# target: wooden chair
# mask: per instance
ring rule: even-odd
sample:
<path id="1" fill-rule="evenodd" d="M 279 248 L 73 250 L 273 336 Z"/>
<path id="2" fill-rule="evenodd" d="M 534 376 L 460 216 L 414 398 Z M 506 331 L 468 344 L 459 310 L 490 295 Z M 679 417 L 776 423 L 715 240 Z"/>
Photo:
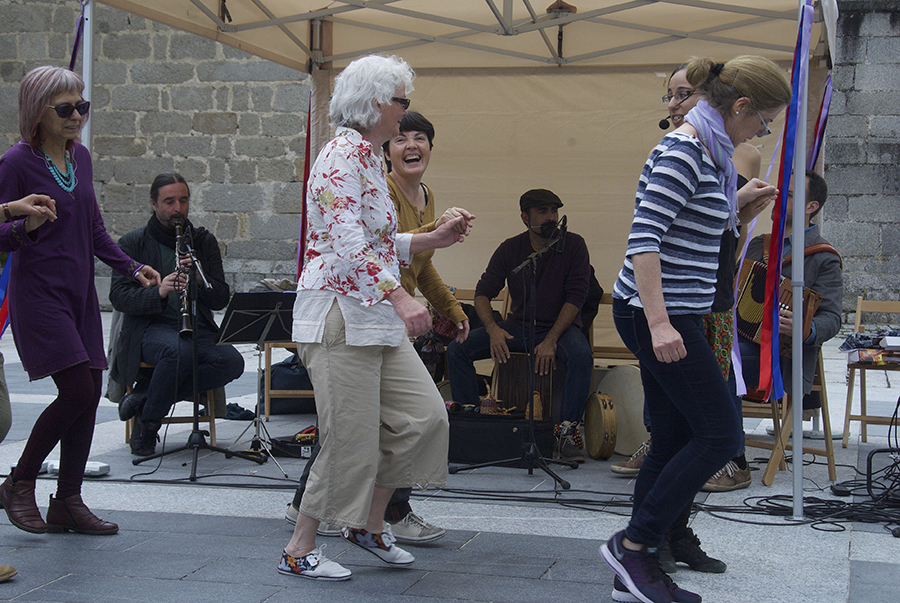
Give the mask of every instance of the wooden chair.
<path id="1" fill-rule="evenodd" d="M 199 423 L 207 423 L 209 427 L 210 437 L 210 444 L 216 446 L 215 409 L 215 390 L 212 389 L 207 391 L 206 412 L 199 417 Z M 166 416 L 162 421 L 162 424 L 181 424 L 193 422 L 193 414 L 187 415 Z M 126 443 L 130 443 L 134 422 L 133 418 L 126 421 L 125 430 L 125 439 Z M 147 370 L 152 370 L 155 366 L 144 362 L 140 362 L 140 369 Z M 132 387 L 130 384 L 126 389 L 126 393 L 131 393 Z"/>
<path id="2" fill-rule="evenodd" d="M 764 485 L 771 486 L 776 472 L 786 468 L 784 461 L 785 450 L 792 450 L 794 445 L 787 443 L 792 434 L 793 418 L 791 408 L 792 396 L 786 395 L 784 399 L 767 404 L 745 397 L 742 405 L 744 418 L 773 418 L 775 437 L 774 443 L 752 439 L 745 439 L 745 446 L 767 449 L 773 451 L 764 471 L 762 480 Z M 812 390 L 819 392 L 820 397 L 825 449 L 803 445 L 803 453 L 823 456 L 827 459 L 829 481 L 836 481 L 836 471 L 830 419 L 825 381 L 823 357 L 821 347 L 817 355 L 816 372 L 814 378 Z"/>
<path id="3" fill-rule="evenodd" d="M 293 342 L 285 342 L 281 343 L 264 343 L 264 363 L 265 361 L 264 383 L 265 420 L 268 422 L 270 418 L 271 400 L 274 398 L 314 398 L 314 391 L 311 389 L 273 389 L 271 383 L 272 350 L 276 348 L 291 350 L 296 352 L 297 348 L 297 344 Z"/>
<path id="4" fill-rule="evenodd" d="M 612 320 L 611 313 L 604 311 L 602 317 L 600 311 L 588 331 L 594 360 L 608 361 L 603 364 L 613 365 L 624 364 L 637 364 L 637 359 L 623 343 L 616 330 Z M 601 298 L 600 309 L 612 306 L 613 298 L 611 293 L 604 293 Z M 597 345 L 598 338 L 604 345 Z"/>
<path id="5" fill-rule="evenodd" d="M 866 392 L 866 371 L 900 371 L 900 364 L 883 364 L 885 365 L 854 363 L 848 361 L 849 375 L 842 446 L 847 449 L 848 444 L 850 421 L 859 421 L 861 426 L 861 442 L 867 442 L 867 428 L 868 424 L 881 425 L 892 425 L 891 417 L 868 414 Z M 900 314 L 900 301 L 883 301 L 865 300 L 859 295 L 857 302 L 854 333 L 865 333 L 865 327 L 862 321 L 863 312 L 890 314 Z M 858 370 L 860 378 L 860 414 L 856 415 L 852 413 L 852 405 L 856 374 Z"/>

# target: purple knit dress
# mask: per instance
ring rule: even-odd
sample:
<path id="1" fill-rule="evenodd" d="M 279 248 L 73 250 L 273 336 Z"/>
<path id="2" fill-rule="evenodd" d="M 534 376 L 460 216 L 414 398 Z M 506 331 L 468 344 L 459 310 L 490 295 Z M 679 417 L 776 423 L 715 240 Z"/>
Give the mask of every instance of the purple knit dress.
<path id="1" fill-rule="evenodd" d="M 0 224 L 0 251 L 11 252 L 8 261 L 12 262 L 8 295 L 10 300 L 10 322 L 19 356 L 32 381 L 85 361 L 94 369 L 107 369 L 97 292 L 94 283 L 94 255 L 121 274 L 131 277 L 141 265 L 125 255 L 106 232 L 94 192 L 90 154 L 85 147 L 77 142 L 71 152 L 77 184 L 71 193 L 64 191 L 50 173 L 41 152 L 20 141 L 9 149 L 0 160 L 0 203 L 13 201 L 34 193 L 47 195 L 56 200 L 57 221 L 45 223 L 30 234 L 25 233 L 23 218 Z"/>

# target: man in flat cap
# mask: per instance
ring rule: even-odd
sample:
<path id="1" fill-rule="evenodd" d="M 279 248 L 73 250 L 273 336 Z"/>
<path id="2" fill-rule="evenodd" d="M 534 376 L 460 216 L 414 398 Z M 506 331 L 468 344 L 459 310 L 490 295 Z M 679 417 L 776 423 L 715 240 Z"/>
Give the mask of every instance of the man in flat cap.
<path id="1" fill-rule="evenodd" d="M 589 394 L 593 361 L 591 348 L 582 330 L 581 310 L 588 293 L 590 272 L 589 253 L 583 237 L 573 233 L 560 237 L 558 225 L 559 209 L 563 204 L 557 195 L 546 189 L 532 189 L 520 197 L 521 219 L 528 230 L 505 241 L 497 248 L 476 287 L 474 306 L 484 327 L 473 330 L 464 343 L 451 342 L 447 350 L 449 377 L 453 399 L 458 403 L 478 405 L 479 401 L 474 361 L 490 357 L 501 363 L 508 361 L 511 352 L 525 352 L 531 311 L 524 302 L 530 297 L 524 271 L 512 274 L 527 258 L 553 241 L 558 241 L 537 258 L 535 269 L 535 373 L 545 376 L 558 361 L 566 368 L 561 407 L 561 422 L 556 428 L 554 458 L 583 462 L 583 443 L 577 427 L 582 417 Z M 511 311 L 504 321 L 495 322 L 490 302 L 505 286 L 509 288 Z"/>

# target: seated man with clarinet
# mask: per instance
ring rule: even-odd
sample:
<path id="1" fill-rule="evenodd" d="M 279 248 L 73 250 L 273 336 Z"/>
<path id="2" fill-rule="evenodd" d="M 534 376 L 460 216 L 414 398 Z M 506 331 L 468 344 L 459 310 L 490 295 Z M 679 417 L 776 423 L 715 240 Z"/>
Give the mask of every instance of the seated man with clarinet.
<path id="1" fill-rule="evenodd" d="M 190 200 L 190 191 L 185 179 L 178 173 L 163 173 L 156 177 L 150 189 L 152 213 L 147 225 L 126 234 L 119 240 L 119 246 L 133 258 L 155 268 L 164 277 L 158 287 L 143 288 L 117 276 L 113 276 L 109 296 L 113 307 L 124 315 L 115 355 L 112 359 L 110 379 L 129 386 L 138 380 L 140 363 L 144 362 L 154 367 L 148 382 L 142 382 L 119 402 L 119 416 L 124 421 L 135 417 L 135 425 L 130 443 L 132 454 L 146 456 L 153 455 L 162 421 L 175 401 L 192 397 L 192 338 L 196 340 L 198 371 L 198 388 L 201 392 L 220 387 L 240 376 L 244 368 L 243 358 L 232 345 L 216 345 L 218 329 L 211 312 L 223 309 L 229 301 L 230 289 L 225 279 L 221 255 L 216 238 L 204 228 L 195 228 L 187 218 Z M 192 287 L 191 298 L 196 300 L 196 315 L 191 322 L 188 304 L 188 287 Z"/>
<path id="2" fill-rule="evenodd" d="M 819 226 L 810 222 L 819 212 L 827 199 L 827 184 L 821 176 L 813 171 L 806 170 L 806 202 L 804 220 L 804 249 L 794 247 L 792 234 L 793 220 L 792 212 L 794 183 L 792 179 L 785 219 L 785 236 L 782 269 L 782 278 L 790 280 L 792 273 L 793 259 L 800 253 L 804 258 L 804 283 L 814 301 L 810 306 L 805 292 L 804 314 L 813 307 L 812 316 L 804 316 L 803 365 L 803 390 L 805 398 L 811 393 L 819 347 L 837 333 L 841 324 L 842 284 L 842 260 L 838 252 L 820 234 Z M 737 307 L 738 321 L 737 339 L 742 361 L 742 373 L 748 392 L 756 391 L 759 380 L 760 360 L 760 345 L 747 337 L 747 312 L 741 298 L 745 293 L 745 282 L 740 282 Z M 728 491 L 749 486 L 751 478 L 743 452 L 711 478 L 702 489 L 709 492 Z M 779 337 L 781 342 L 781 369 L 785 388 L 789 390 L 792 377 L 792 362 L 790 356 L 790 344 L 793 325 L 793 305 L 788 309 L 782 298 L 780 311 Z M 770 234 L 753 238 L 748 247 L 745 263 L 752 261 L 767 263 Z M 735 400 L 740 408 L 740 396 Z"/>

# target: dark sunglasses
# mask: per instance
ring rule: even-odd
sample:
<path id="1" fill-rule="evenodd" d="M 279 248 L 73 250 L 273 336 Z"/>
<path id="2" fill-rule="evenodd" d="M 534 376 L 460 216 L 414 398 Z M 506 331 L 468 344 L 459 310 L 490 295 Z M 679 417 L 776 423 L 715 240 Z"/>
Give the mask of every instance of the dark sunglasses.
<path id="1" fill-rule="evenodd" d="M 393 97 L 392 96 L 391 100 L 401 105 L 404 110 L 408 110 L 411 103 L 411 100 L 407 98 Z"/>
<path id="2" fill-rule="evenodd" d="M 50 108 L 54 109 L 56 113 L 60 118 L 65 119 L 69 118 L 76 110 L 82 116 L 88 113 L 90 106 L 90 101 L 83 100 L 75 104 L 67 103 L 63 103 L 55 106 L 49 105 Z"/>

